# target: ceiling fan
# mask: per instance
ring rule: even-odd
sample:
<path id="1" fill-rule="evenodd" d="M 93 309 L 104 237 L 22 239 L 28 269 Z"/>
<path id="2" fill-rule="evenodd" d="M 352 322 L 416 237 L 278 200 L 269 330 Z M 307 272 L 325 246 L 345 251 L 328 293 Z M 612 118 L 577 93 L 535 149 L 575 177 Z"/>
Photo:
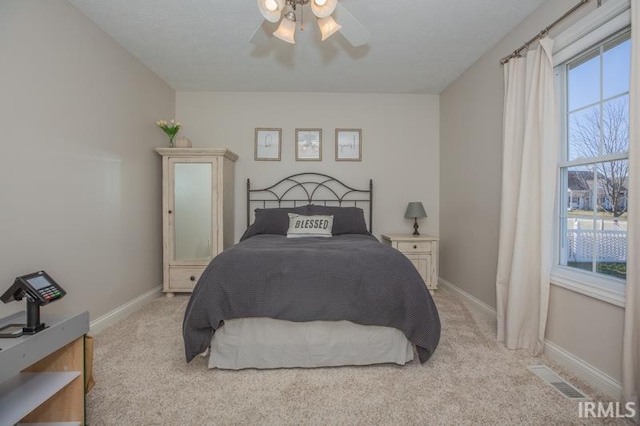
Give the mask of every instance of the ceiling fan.
<path id="1" fill-rule="evenodd" d="M 353 47 L 358 47 L 364 45 L 369 41 L 369 32 L 349 11 L 336 0 L 257 0 L 259 10 L 266 21 L 273 23 L 281 22 L 272 35 L 290 44 L 295 44 L 295 31 L 298 20 L 297 11 L 300 16 L 300 30 L 304 31 L 303 7 L 311 2 L 311 9 L 316 18 L 321 33 L 322 41 L 339 31 Z M 254 33 L 250 42 L 255 43 L 259 36 L 264 33 L 263 29 L 264 21 Z M 335 12 L 342 25 L 331 16 Z M 284 14 L 285 8 L 290 9 Z"/>

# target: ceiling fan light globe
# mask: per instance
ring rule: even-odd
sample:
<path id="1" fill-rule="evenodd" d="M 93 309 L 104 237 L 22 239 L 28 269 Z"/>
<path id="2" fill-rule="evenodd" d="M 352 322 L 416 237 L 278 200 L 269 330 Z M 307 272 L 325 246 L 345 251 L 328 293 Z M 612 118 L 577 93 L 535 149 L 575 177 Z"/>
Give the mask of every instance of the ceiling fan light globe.
<path id="1" fill-rule="evenodd" d="M 335 10 L 337 6 L 337 0 L 312 0 L 311 5 L 312 11 L 316 17 L 321 18 L 325 18 L 330 16 Z"/>
<path id="2" fill-rule="evenodd" d="M 285 0 L 257 0 L 259 10 L 262 16 L 268 21 L 273 23 L 277 22 L 281 19 L 282 11 L 285 5 Z M 272 8 L 275 4 L 275 9 Z"/>
<path id="3" fill-rule="evenodd" d="M 277 10 L 278 9 L 278 5 L 275 0 L 265 0 L 265 6 L 267 10 L 272 12 Z"/>
<path id="4" fill-rule="evenodd" d="M 281 40 L 291 44 L 295 44 L 295 32 L 296 26 L 295 22 L 288 19 L 282 19 L 282 20 L 278 28 L 273 34 L 273 35 Z"/>
<path id="5" fill-rule="evenodd" d="M 326 40 L 329 37 L 334 34 L 343 27 L 335 21 L 331 16 L 327 17 L 318 19 L 318 25 L 320 29 L 322 37 L 322 41 Z"/>

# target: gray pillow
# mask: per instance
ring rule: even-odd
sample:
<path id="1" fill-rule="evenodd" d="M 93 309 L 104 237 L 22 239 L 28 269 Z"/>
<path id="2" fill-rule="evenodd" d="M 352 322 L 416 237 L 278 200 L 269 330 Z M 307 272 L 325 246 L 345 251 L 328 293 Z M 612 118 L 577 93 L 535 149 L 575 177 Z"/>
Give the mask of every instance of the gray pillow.
<path id="1" fill-rule="evenodd" d="M 314 205 L 312 204 L 307 206 L 307 215 L 333 215 L 334 218 L 332 232 L 333 235 L 351 234 L 370 234 L 368 230 L 364 215 L 363 209 L 356 207 L 346 207 L 328 206 Z"/>
<path id="2" fill-rule="evenodd" d="M 279 208 L 255 209 L 255 216 L 253 224 L 247 229 L 239 241 L 242 241 L 255 235 L 264 234 L 273 234 L 286 236 L 289 226 L 289 213 L 306 214 L 307 208 L 306 206 L 299 206 L 301 207 L 283 208 Z"/>

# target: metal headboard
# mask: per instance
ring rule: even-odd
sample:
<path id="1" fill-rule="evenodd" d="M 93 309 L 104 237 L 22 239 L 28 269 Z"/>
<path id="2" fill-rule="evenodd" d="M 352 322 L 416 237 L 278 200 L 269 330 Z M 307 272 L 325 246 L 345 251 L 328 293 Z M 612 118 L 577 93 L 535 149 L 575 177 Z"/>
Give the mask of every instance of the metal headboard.
<path id="1" fill-rule="evenodd" d="M 373 181 L 369 179 L 369 189 L 355 189 L 335 178 L 324 174 L 316 173 L 299 173 L 287 177 L 268 187 L 259 189 L 251 189 L 251 181 L 247 178 L 247 227 L 251 222 L 251 212 L 255 208 L 294 207 L 315 203 L 327 206 L 352 206 L 359 207 L 363 204 L 368 205 L 368 218 L 369 232 L 372 232 L 372 219 Z"/>

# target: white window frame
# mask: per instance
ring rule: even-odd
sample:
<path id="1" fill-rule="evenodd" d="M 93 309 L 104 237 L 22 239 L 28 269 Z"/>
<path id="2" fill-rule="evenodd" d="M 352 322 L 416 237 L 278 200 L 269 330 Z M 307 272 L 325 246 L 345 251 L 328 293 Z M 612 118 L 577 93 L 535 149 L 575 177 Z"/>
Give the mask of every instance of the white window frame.
<path id="1" fill-rule="evenodd" d="M 558 86 L 560 119 L 562 136 L 559 150 L 564 147 L 566 131 L 566 109 L 565 72 L 565 63 L 596 45 L 606 40 L 629 27 L 631 23 L 630 0 L 610 0 L 578 22 L 560 34 L 555 37 L 553 59 L 555 64 L 560 64 L 556 69 L 556 86 Z M 560 220 L 559 216 L 561 203 L 564 198 L 559 172 L 558 187 L 558 194 L 555 225 L 555 233 L 551 274 L 551 284 L 621 307 L 625 307 L 625 284 L 622 280 L 565 266 L 559 264 Z M 563 165 L 559 163 L 558 170 Z"/>

